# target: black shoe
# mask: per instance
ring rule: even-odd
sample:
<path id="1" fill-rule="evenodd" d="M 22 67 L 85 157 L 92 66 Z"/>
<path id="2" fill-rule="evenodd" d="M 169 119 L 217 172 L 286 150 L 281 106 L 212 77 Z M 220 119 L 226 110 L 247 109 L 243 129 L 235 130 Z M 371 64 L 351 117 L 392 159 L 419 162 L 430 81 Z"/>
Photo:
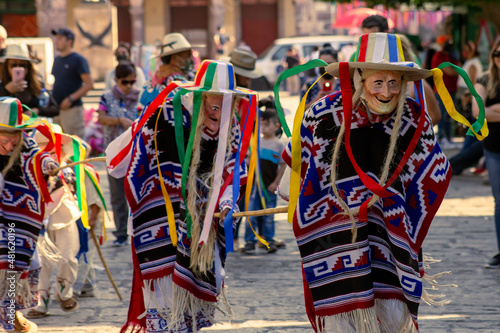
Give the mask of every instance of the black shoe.
<path id="1" fill-rule="evenodd" d="M 255 254 L 255 244 L 252 242 L 246 242 L 245 245 L 241 251 L 242 253 L 249 254 Z"/>
<path id="2" fill-rule="evenodd" d="M 270 241 L 269 244 L 269 248 L 267 248 L 266 252 L 268 253 L 272 253 L 276 252 L 278 248 L 277 247 L 274 241 Z"/>
<path id="3" fill-rule="evenodd" d="M 499 268 L 500 268 L 500 253 L 498 253 L 498 254 L 491 258 L 488 263 L 485 267 L 486 268 L 494 269 Z"/>

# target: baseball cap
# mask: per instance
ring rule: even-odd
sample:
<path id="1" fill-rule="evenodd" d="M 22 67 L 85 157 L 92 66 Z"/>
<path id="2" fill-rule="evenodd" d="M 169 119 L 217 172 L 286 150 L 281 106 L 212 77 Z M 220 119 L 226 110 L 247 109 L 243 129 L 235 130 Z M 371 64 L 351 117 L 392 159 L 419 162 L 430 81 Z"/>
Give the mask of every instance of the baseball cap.
<path id="1" fill-rule="evenodd" d="M 56 30 L 54 29 L 50 30 L 53 35 L 61 35 L 71 40 L 73 40 L 75 39 L 75 35 L 71 29 L 64 27 Z"/>

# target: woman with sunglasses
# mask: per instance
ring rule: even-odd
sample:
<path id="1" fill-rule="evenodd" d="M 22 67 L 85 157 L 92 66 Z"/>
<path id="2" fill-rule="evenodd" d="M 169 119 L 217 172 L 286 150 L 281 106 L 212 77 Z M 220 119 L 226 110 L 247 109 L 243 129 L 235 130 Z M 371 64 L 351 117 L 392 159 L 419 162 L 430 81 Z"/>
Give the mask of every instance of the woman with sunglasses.
<path id="1" fill-rule="evenodd" d="M 482 142 L 486 165 L 495 205 L 494 217 L 498 248 L 498 253 L 490 259 L 485 268 L 500 268 L 500 39 L 497 39 L 492 48 L 489 57 L 489 70 L 477 80 L 474 86 L 477 92 L 484 102 L 485 110 L 485 115 L 488 122 L 489 134 Z M 473 103 L 472 110 L 475 118 L 478 116 L 479 110 L 477 104 L 473 98 Z"/>
<path id="2" fill-rule="evenodd" d="M 25 105 L 38 115 L 56 116 L 58 108 L 54 100 L 50 99 L 48 105 L 39 105 L 39 96 L 42 91 L 43 85 L 27 51 L 17 44 L 7 45 L 6 53 L 0 66 L 0 96 L 6 96 L 15 97 L 21 101 L 21 103 Z"/>
<path id="3" fill-rule="evenodd" d="M 104 149 L 112 141 L 126 130 L 138 116 L 138 104 L 139 90 L 133 88 L 136 81 L 136 71 L 134 66 L 130 63 L 116 65 L 115 71 L 115 78 L 116 84 L 111 91 L 102 95 L 98 111 L 99 116 L 98 120 L 99 124 L 103 125 L 104 133 Z M 113 233 L 117 239 L 112 243 L 116 246 L 122 246 L 127 244 L 127 230 L 128 208 L 124 188 L 124 178 L 118 179 L 109 176 L 110 191 L 115 224 L 117 230 Z"/>

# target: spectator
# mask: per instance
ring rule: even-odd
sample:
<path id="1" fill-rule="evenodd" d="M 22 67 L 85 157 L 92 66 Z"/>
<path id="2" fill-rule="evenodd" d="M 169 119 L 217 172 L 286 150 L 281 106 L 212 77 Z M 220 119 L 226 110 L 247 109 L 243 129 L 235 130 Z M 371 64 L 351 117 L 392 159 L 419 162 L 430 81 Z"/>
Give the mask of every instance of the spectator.
<path id="1" fill-rule="evenodd" d="M 284 145 L 277 136 L 276 134 L 281 128 L 278 116 L 276 110 L 266 109 L 261 115 L 261 127 L 260 150 L 259 154 L 260 158 L 260 173 L 256 178 L 256 182 L 253 188 L 249 204 L 249 210 L 259 210 L 265 208 L 276 208 L 277 200 L 276 190 L 285 170 L 285 163 L 282 158 L 282 154 L 284 149 Z M 250 223 L 246 223 L 245 236 L 245 246 L 241 251 L 247 254 L 254 254 L 256 241 L 252 227 L 256 229 L 260 219 L 262 222 L 262 233 L 265 240 L 270 244 L 266 253 L 272 253 L 277 251 L 277 246 L 274 238 L 275 234 L 275 227 L 274 214 L 256 217 L 250 217 Z M 266 203 L 264 208 L 261 199 Z"/>
<path id="2" fill-rule="evenodd" d="M 16 97 L 23 104 L 30 108 L 33 113 L 45 116 L 55 116 L 58 112 L 58 107 L 55 101 L 48 95 L 49 99 L 47 105 L 40 105 L 40 101 L 39 97 L 42 91 L 43 85 L 29 56 L 28 52 L 18 44 L 7 45 L 5 56 L 1 57 L 3 61 L 0 65 L 0 73 L 2 80 L 0 83 L 0 96 L 5 96 Z M 13 71 L 20 70 L 24 74 L 18 79 L 13 81 Z M 32 113 L 26 109 L 25 112 Z"/>
<path id="3" fill-rule="evenodd" d="M 3 57 L 5 55 L 6 49 L 6 40 L 8 36 L 6 29 L 1 25 L 0 26 L 0 62 L 2 62 L 3 61 L 1 57 Z"/>
<path id="4" fill-rule="evenodd" d="M 256 79 L 262 75 L 262 71 L 256 66 L 257 56 L 255 53 L 250 50 L 245 49 L 237 47 L 233 50 L 231 54 L 230 62 L 233 66 L 235 74 L 236 80 L 238 86 L 243 87 L 250 89 L 252 79 Z"/>
<path id="5" fill-rule="evenodd" d="M 138 111 L 137 107 L 138 101 L 139 91 L 133 87 L 136 79 L 136 72 L 134 66 L 130 63 L 126 64 L 119 64 L 115 70 L 115 78 L 116 84 L 111 91 L 102 95 L 98 111 L 99 115 L 98 123 L 104 127 L 104 147 L 107 147 L 109 143 L 121 134 L 132 125 L 133 121 L 138 117 Z M 116 239 L 113 243 L 114 246 L 123 246 L 127 245 L 127 224 L 129 213 L 129 209 L 125 195 L 124 184 L 124 178 L 115 178 L 108 175 L 114 220 L 116 229 L 113 233 Z"/>
<path id="6" fill-rule="evenodd" d="M 500 39 L 497 39 L 492 48 L 489 55 L 489 71 L 479 78 L 474 86 L 477 92 L 484 102 L 486 120 L 488 121 L 489 135 L 483 140 L 485 160 L 495 205 L 494 217 L 498 249 L 498 253 L 490 259 L 485 268 L 500 268 Z M 479 109 L 476 101 L 474 100 L 472 106 L 474 117 L 478 117 Z"/>
<path id="7" fill-rule="evenodd" d="M 192 55 L 192 46 L 182 34 L 178 33 L 171 33 L 164 36 L 160 56 L 162 63 L 152 78 L 148 81 L 140 98 L 140 102 L 144 107 L 151 102 L 167 85 L 176 80 L 185 81 L 189 79 L 192 74 L 194 63 Z M 176 92 L 174 91 L 168 96 L 171 97 Z"/>
<path id="8" fill-rule="evenodd" d="M 450 118 L 440 97 L 436 94 L 437 99 L 440 107 L 442 117 L 438 125 L 438 134 L 439 144 L 445 149 L 455 148 L 455 146 L 452 141 L 451 124 Z M 449 62 L 456 65 L 458 64 L 457 60 L 452 57 L 451 53 L 453 46 L 452 36 L 442 35 L 438 38 L 437 42 L 440 47 L 440 51 L 438 51 L 433 55 L 431 63 L 431 68 L 437 68 L 442 62 Z M 443 78 L 444 84 L 448 91 L 453 101 L 455 101 L 457 87 L 458 73 L 451 67 L 442 68 L 443 74 Z"/>
<path id="9" fill-rule="evenodd" d="M 131 55 L 129 43 L 120 42 L 118 46 L 114 53 L 118 64 L 129 63 L 131 62 L 130 55 Z M 146 81 L 144 73 L 141 67 L 134 65 L 136 72 L 136 82 L 133 87 L 141 92 L 144 87 Z M 112 90 L 112 89 L 116 84 L 115 67 L 106 73 L 105 78 L 105 85 L 104 93 Z"/>
<path id="10" fill-rule="evenodd" d="M 387 19 L 383 16 L 379 15 L 373 15 L 366 17 L 362 22 L 361 28 L 363 34 L 369 33 L 382 32 L 388 32 L 389 28 Z"/>
<path id="11" fill-rule="evenodd" d="M 311 89 L 308 95 L 306 100 L 305 109 L 308 109 L 313 103 L 335 91 L 339 90 L 340 88 L 338 79 L 325 72 L 325 67 L 319 67 L 319 75 L 321 76 L 316 84 L 313 86 L 314 82 L 316 82 L 317 78 L 311 78 L 302 86 L 301 91 L 301 100 L 310 87 Z M 319 53 L 319 59 L 323 60 L 328 64 L 338 61 L 337 52 L 332 48 L 323 48 Z"/>
<path id="12" fill-rule="evenodd" d="M 57 30 L 52 30 L 52 34 L 56 36 L 55 48 L 61 54 L 55 58 L 53 65 L 52 72 L 55 78 L 53 89 L 53 96 L 59 105 L 60 110 L 59 121 L 64 133 L 71 135 L 76 135 L 83 139 L 84 135 L 84 123 L 83 104 L 81 98 L 87 94 L 93 87 L 93 81 L 91 77 L 87 60 L 82 56 L 73 50 L 75 35 L 69 28 L 60 28 Z"/>
<path id="13" fill-rule="evenodd" d="M 381 32 L 388 32 L 389 28 L 387 19 L 383 16 L 379 15 L 372 15 L 367 17 L 362 21 L 361 30 L 362 34 L 365 34 Z M 349 62 L 353 62 L 355 60 L 355 56 L 356 52 L 355 52 L 350 55 Z"/>
<path id="14" fill-rule="evenodd" d="M 461 68 L 466 72 L 470 79 L 472 84 L 475 84 L 477 79 L 482 76 L 483 70 L 480 58 L 474 42 L 469 41 L 462 47 L 462 55 L 465 60 Z M 472 97 L 468 88 L 463 78 L 458 76 L 457 101 L 458 106 L 461 110 L 463 115 L 470 121 L 472 121 L 472 112 L 471 108 L 472 102 Z M 474 138 L 471 136 L 466 136 L 466 140 L 468 138 Z M 464 142 L 464 145 L 471 144 Z"/>
<path id="15" fill-rule="evenodd" d="M 214 40 L 216 51 L 217 57 L 219 58 L 225 54 L 228 42 L 233 41 L 234 41 L 234 38 L 225 33 L 225 28 L 220 26 L 218 27 L 217 28 L 217 32 L 214 36 Z"/>
<path id="16" fill-rule="evenodd" d="M 287 51 L 284 59 L 283 60 L 283 66 L 285 70 L 290 69 L 300 64 L 300 61 L 297 55 L 296 50 L 291 46 Z M 291 96 L 299 94 L 300 84 L 300 80 L 298 75 L 294 75 L 286 79 L 287 89 Z"/>

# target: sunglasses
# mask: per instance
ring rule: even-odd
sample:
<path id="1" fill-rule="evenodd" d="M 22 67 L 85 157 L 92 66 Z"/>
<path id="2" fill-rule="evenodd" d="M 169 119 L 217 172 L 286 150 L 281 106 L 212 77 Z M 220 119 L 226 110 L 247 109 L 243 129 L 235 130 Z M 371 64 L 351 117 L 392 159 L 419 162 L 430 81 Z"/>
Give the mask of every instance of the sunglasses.
<path id="1" fill-rule="evenodd" d="M 120 83 L 124 85 L 133 85 L 135 84 L 137 80 L 135 79 L 133 80 L 120 80 Z"/>
<path id="2" fill-rule="evenodd" d="M 26 63 L 19 63 L 9 62 L 8 66 L 11 68 L 18 67 L 23 67 L 27 69 L 28 68 L 28 64 Z"/>
<path id="3" fill-rule="evenodd" d="M 500 51 L 496 51 L 492 53 L 492 56 L 493 58 L 500 57 Z"/>

